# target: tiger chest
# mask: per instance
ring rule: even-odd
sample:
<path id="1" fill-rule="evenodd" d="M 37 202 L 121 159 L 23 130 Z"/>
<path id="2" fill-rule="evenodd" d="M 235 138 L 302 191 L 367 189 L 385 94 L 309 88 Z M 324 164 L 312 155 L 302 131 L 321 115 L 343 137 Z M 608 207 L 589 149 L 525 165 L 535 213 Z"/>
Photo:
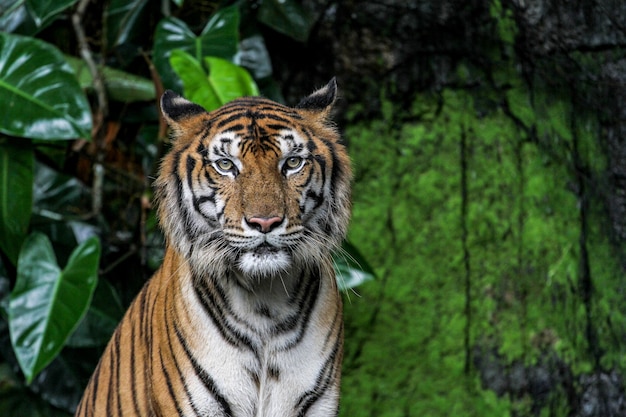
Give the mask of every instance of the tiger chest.
<path id="1" fill-rule="evenodd" d="M 306 297 L 296 303 L 287 302 L 283 296 L 273 300 L 271 293 L 262 296 L 271 303 L 257 304 L 247 296 L 234 293 L 218 295 L 204 292 L 190 286 L 183 291 L 184 295 L 173 309 L 178 311 L 179 322 L 164 329 L 168 337 L 162 340 L 159 355 L 169 352 L 168 364 L 155 366 L 154 378 L 159 388 L 155 394 L 163 398 L 156 400 L 164 415 L 180 415 L 250 417 L 281 417 L 305 415 L 333 415 L 337 392 L 326 389 L 332 385 L 338 372 L 335 368 L 338 347 L 328 340 L 333 336 L 326 323 L 327 319 L 317 297 Z M 187 399 L 172 405 L 169 391 L 174 391 L 174 398 Z M 162 358 L 153 358 L 152 363 L 163 364 Z"/>

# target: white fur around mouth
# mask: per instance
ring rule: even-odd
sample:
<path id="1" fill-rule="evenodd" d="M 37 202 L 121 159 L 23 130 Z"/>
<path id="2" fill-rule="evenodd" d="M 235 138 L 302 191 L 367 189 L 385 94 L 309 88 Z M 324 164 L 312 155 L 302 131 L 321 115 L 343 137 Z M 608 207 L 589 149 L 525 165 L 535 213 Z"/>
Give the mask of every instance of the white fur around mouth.
<path id="1" fill-rule="evenodd" d="M 289 267 L 292 261 L 290 255 L 283 249 L 278 248 L 266 245 L 260 245 L 254 249 L 241 253 L 239 260 L 239 267 L 244 274 L 255 275 L 272 275 L 285 270 Z"/>

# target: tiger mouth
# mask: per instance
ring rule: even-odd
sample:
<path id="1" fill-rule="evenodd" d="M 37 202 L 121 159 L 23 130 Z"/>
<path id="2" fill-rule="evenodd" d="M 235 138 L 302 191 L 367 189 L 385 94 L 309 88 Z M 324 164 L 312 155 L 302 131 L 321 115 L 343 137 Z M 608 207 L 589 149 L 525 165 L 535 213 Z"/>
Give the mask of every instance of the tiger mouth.
<path id="1" fill-rule="evenodd" d="M 277 247 L 270 244 L 266 242 L 264 242 L 252 250 L 252 252 L 258 255 L 267 255 L 276 253 L 280 251 L 280 248 Z"/>

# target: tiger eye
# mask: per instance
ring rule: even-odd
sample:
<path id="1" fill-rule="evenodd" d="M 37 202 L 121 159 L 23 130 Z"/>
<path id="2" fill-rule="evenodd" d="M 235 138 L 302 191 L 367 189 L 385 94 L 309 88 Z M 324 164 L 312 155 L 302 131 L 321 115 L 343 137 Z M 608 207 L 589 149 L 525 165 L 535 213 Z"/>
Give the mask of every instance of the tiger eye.
<path id="1" fill-rule="evenodd" d="M 289 157 L 285 162 L 285 167 L 292 170 L 295 169 L 299 168 L 302 164 L 304 160 L 300 157 Z"/>
<path id="2" fill-rule="evenodd" d="M 228 159 L 221 159 L 216 162 L 217 167 L 221 170 L 224 171 L 229 171 L 233 169 L 234 165 L 232 161 Z"/>

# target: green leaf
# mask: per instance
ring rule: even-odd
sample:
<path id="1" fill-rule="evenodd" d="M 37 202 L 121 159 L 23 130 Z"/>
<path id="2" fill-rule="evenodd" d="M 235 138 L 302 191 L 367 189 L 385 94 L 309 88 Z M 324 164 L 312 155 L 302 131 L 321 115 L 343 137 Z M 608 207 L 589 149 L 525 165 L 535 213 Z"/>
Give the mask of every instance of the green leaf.
<path id="1" fill-rule="evenodd" d="M 122 317 L 124 313 L 121 301 L 113 286 L 105 280 L 100 280 L 94 293 L 92 302 L 87 313 L 67 342 L 67 346 L 74 347 L 98 347 L 106 345 Z"/>
<path id="2" fill-rule="evenodd" d="M 82 214 L 81 210 L 89 199 L 90 191 L 88 187 L 75 177 L 61 173 L 41 163 L 37 163 L 34 172 L 35 173 L 33 187 L 34 213 L 53 218 L 63 219 L 63 217 L 79 216 Z"/>
<path id="3" fill-rule="evenodd" d="M 106 66 L 101 68 L 102 75 L 108 97 L 113 100 L 127 103 L 139 101 L 147 101 L 155 99 L 156 95 L 155 87 L 152 80 Z M 93 84 L 93 78 L 85 62 L 81 59 L 75 57 L 65 56 L 67 61 L 73 69 L 80 85 L 84 89 L 91 89 Z"/>
<path id="4" fill-rule="evenodd" d="M 26 0 L 26 4 L 32 16 L 35 21 L 36 25 L 40 27 L 49 21 L 55 16 L 75 4 L 78 0 Z"/>
<path id="5" fill-rule="evenodd" d="M 184 86 L 184 95 L 190 100 L 199 104 L 209 111 L 219 108 L 224 104 L 239 97 L 259 94 L 256 84 L 248 72 L 243 68 L 223 59 L 214 57 L 205 57 L 204 61 L 209 68 L 209 75 L 206 74 L 200 63 L 187 53 L 181 50 L 172 51 L 171 64 L 183 82 Z"/>
<path id="6" fill-rule="evenodd" d="M 33 210 L 30 225 L 30 230 L 44 233 L 53 243 L 57 259 L 62 263 L 68 258 L 78 243 L 98 234 L 97 226 L 82 220 L 81 216 L 90 209 L 89 200 L 90 193 L 89 188 L 76 178 L 56 171 L 41 163 L 36 163 L 33 190 Z"/>
<path id="7" fill-rule="evenodd" d="M 34 377 L 57 356 L 61 349 L 88 309 L 92 295 L 97 283 L 97 276 L 100 254 L 100 245 L 98 239 L 94 237 L 84 242 L 74 250 L 65 268 L 61 270 L 58 265 L 50 242 L 44 234 L 33 233 L 26 240 L 20 253 L 17 268 L 17 282 L 11 294 L 9 304 L 9 325 L 12 346 L 27 382 L 31 383 Z"/>
<path id="8" fill-rule="evenodd" d="M 210 55 L 222 57 L 228 59 L 235 55 L 237 51 L 239 22 L 240 21 L 239 8 L 234 4 L 233 6 L 225 7 L 216 12 L 207 23 L 202 31 L 200 36 L 195 43 L 199 44 L 197 52 L 202 55 Z M 209 48 L 210 53 L 205 52 L 205 48 Z"/>
<path id="9" fill-rule="evenodd" d="M 375 279 L 375 273 L 369 264 L 355 246 L 344 240 L 341 251 L 333 255 L 335 267 L 335 271 L 337 275 L 337 281 L 340 289 L 343 290 L 354 288 L 368 281 Z"/>
<path id="10" fill-rule="evenodd" d="M 180 49 L 189 53 L 199 61 L 205 56 L 215 56 L 229 60 L 233 59 L 238 50 L 238 37 L 239 13 L 236 5 L 220 9 L 209 21 L 199 36 L 195 35 L 184 22 L 175 18 L 166 18 L 160 21 L 156 29 L 153 53 L 154 64 L 166 88 L 175 88 L 177 84 L 177 79 L 169 63 L 171 52 L 176 49 Z"/>
<path id="11" fill-rule="evenodd" d="M 0 132 L 13 136 L 49 140 L 60 139 L 89 138 L 92 122 L 89 104 L 75 77 L 72 69 L 67 63 L 58 49 L 48 43 L 32 38 L 4 33 L 0 33 L 0 101 L 2 108 L 0 115 Z"/>
<path id="12" fill-rule="evenodd" d="M 29 26 L 30 31 L 35 32 L 35 26 L 32 18 L 27 11 L 25 2 L 27 0 L 0 0 L 0 31 L 5 32 L 13 32 L 18 30 L 23 26 Z"/>
<path id="13" fill-rule="evenodd" d="M 14 139 L 5 138 L 0 140 L 0 248 L 14 264 L 16 264 L 20 247 L 26 236 L 32 210 L 34 166 L 34 158 L 31 143 Z"/>
<path id="14" fill-rule="evenodd" d="M 313 22 L 309 15 L 299 3 L 293 0 L 264 0 L 260 5 L 257 16 L 258 20 L 277 31 L 286 35 L 300 42 L 305 42 L 308 38 L 309 32 Z"/>
<path id="15" fill-rule="evenodd" d="M 112 0 L 106 10 L 105 14 L 108 46 L 109 48 L 121 45 L 129 41 L 136 32 L 145 28 L 145 22 L 141 19 L 146 6 L 150 2 L 147 0 Z"/>

